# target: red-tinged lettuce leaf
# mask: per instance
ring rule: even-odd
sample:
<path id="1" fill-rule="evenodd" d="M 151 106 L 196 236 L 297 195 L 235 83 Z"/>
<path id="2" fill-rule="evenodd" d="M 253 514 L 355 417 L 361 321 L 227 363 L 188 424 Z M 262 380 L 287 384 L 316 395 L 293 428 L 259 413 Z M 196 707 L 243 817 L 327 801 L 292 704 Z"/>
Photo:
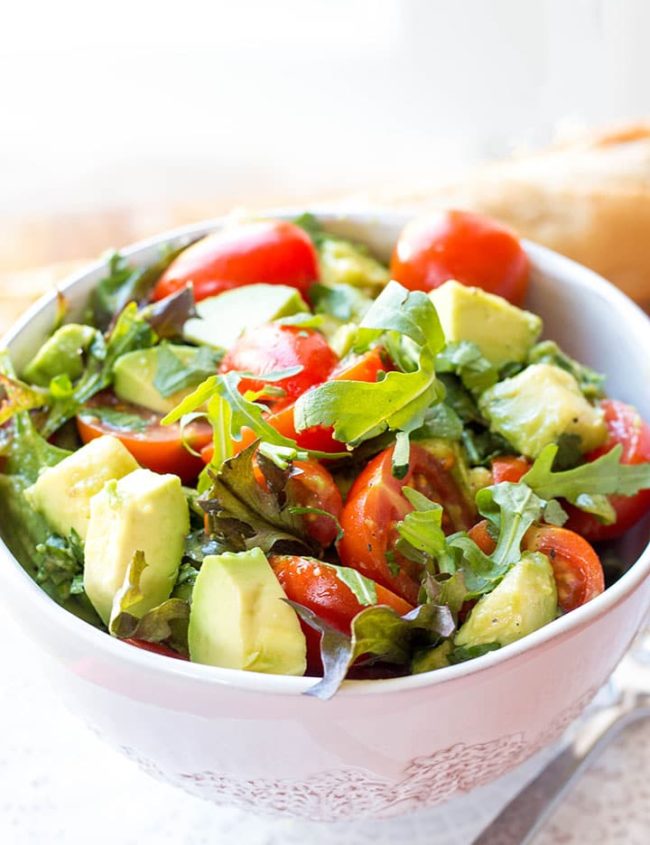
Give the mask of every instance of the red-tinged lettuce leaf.
<path id="1" fill-rule="evenodd" d="M 306 607 L 287 600 L 305 622 L 321 634 L 321 656 L 324 669 L 323 678 L 305 693 L 323 699 L 329 699 L 336 693 L 354 662 L 362 656 L 394 665 L 409 665 L 412 657 L 417 651 L 436 644 L 452 635 L 456 627 L 450 608 L 432 604 L 421 605 L 402 617 L 391 608 L 381 605 L 367 608 L 359 613 L 352 621 L 352 633 L 350 637 L 334 629 Z"/>
<path id="2" fill-rule="evenodd" d="M 213 477 L 211 489 L 198 500 L 208 516 L 209 533 L 232 551 L 242 551 L 258 547 L 268 554 L 272 549 L 295 550 L 312 554 L 320 551 L 306 533 L 304 520 L 294 512 L 285 494 L 285 488 L 291 472 L 290 468 L 284 470 L 260 454 L 256 456 L 257 444 L 254 443 L 238 455 L 225 461 L 219 473 Z M 263 473 L 266 484 L 261 485 L 256 477 L 253 461 L 254 457 L 257 468 Z"/>
<path id="3" fill-rule="evenodd" d="M 192 285 L 187 286 L 142 309 L 141 316 L 151 327 L 159 338 L 167 339 L 179 337 L 182 333 L 183 327 L 189 319 L 196 316 L 195 303 Z"/>

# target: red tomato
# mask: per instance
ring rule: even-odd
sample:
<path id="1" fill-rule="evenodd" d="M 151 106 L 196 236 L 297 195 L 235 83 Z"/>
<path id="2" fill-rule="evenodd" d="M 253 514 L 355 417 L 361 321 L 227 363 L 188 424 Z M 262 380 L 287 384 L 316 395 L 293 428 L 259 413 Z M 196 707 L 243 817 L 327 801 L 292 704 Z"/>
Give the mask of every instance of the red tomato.
<path id="1" fill-rule="evenodd" d="M 506 227 L 486 217 L 470 212 L 454 210 L 438 212 L 432 216 L 413 220 L 402 231 L 395 247 L 391 262 L 391 277 L 409 289 L 430 291 L 452 278 L 468 286 L 477 286 L 507 299 L 516 305 L 522 305 L 527 290 L 529 271 L 529 261 L 516 235 Z"/>
<path id="2" fill-rule="evenodd" d="M 332 428 L 318 426 L 296 433 L 294 421 L 294 408 L 292 404 L 269 416 L 268 421 L 277 431 L 287 437 L 296 441 L 299 447 L 316 451 L 331 452 L 345 451 L 345 446 L 332 438 Z M 393 368 L 386 360 L 382 349 L 374 348 L 350 361 L 346 359 L 338 364 L 330 375 L 330 379 L 372 382 L 376 381 L 379 373 Z M 241 451 L 257 439 L 255 434 L 249 428 L 243 428 L 241 440 L 234 442 L 235 452 Z M 208 463 L 212 453 L 207 449 L 204 458 Z"/>
<path id="3" fill-rule="evenodd" d="M 196 301 L 218 294 L 229 289 L 255 283 L 284 284 L 295 287 L 304 295 L 312 283 L 318 279 L 318 258 L 311 240 L 304 230 L 290 222 L 269 220 L 243 223 L 222 230 L 203 238 L 183 251 L 170 265 L 158 281 L 153 291 L 153 300 L 159 300 L 192 282 Z"/>
<path id="4" fill-rule="evenodd" d="M 203 461 L 189 452 L 183 444 L 179 425 L 160 426 L 161 415 L 149 411 L 139 406 L 121 402 L 107 394 L 101 394 L 77 415 L 76 422 L 79 435 L 84 443 L 107 434 L 117 437 L 126 447 L 141 466 L 159 473 L 172 473 L 178 475 L 184 483 L 192 482 L 203 467 Z M 93 416 L 93 406 L 102 408 L 102 404 L 112 409 L 140 417 L 146 425 L 145 430 L 127 430 L 113 426 L 108 421 L 103 421 L 97 416 Z M 185 440 L 197 451 L 203 449 L 212 439 L 211 427 L 207 423 L 195 422 L 185 428 Z"/>
<path id="5" fill-rule="evenodd" d="M 189 658 L 162 644 L 153 643 L 142 640 L 128 638 L 122 641 L 138 648 L 155 653 L 160 655 L 182 660 L 188 660 Z"/>
<path id="6" fill-rule="evenodd" d="M 553 568 L 558 592 L 558 603 L 563 612 L 568 612 L 585 603 L 604 591 L 605 586 L 603 570 L 598 555 L 592 547 L 583 537 L 568 529 L 544 525 L 531 527 L 524 537 L 524 548 L 529 551 L 537 551 L 547 555 Z M 470 536 L 484 553 L 491 554 L 495 548 L 495 542 L 489 534 L 487 520 L 482 520 L 469 531 Z"/>
<path id="7" fill-rule="evenodd" d="M 444 527 L 450 530 L 468 529 L 474 516 L 470 503 L 466 500 L 451 473 L 452 465 L 443 461 L 420 446 L 413 444 L 411 448 L 409 469 L 403 480 L 393 477 L 391 466 L 393 447 L 385 450 L 371 460 L 354 482 L 342 511 L 341 522 L 344 534 L 338 548 L 342 564 L 356 569 L 414 603 L 418 599 L 420 567 L 395 552 L 395 561 L 399 566 L 399 574 L 392 574 L 387 557 L 387 552 L 392 552 L 398 538 L 396 524 L 414 509 L 401 492 L 404 486 L 412 487 L 445 507 Z"/>
<path id="8" fill-rule="evenodd" d="M 531 528 L 524 537 L 527 550 L 541 552 L 548 556 L 553 569 L 558 591 L 558 603 L 563 612 L 568 612 L 584 604 L 604 591 L 605 587 L 603 570 L 599 557 L 591 545 L 581 536 L 570 530 L 553 526 L 541 526 Z"/>
<path id="9" fill-rule="evenodd" d="M 327 623 L 343 633 L 349 634 L 353 618 L 364 609 L 352 592 L 337 576 L 335 571 L 324 563 L 315 559 L 296 556 L 272 555 L 269 559 L 271 565 L 288 598 L 310 609 Z M 308 656 L 308 670 L 316 674 L 322 668 L 320 657 L 320 635 L 307 624 L 301 622 L 307 640 Z M 377 604 L 387 605 L 402 616 L 412 610 L 412 606 L 394 593 L 376 584 Z"/>
<path id="10" fill-rule="evenodd" d="M 330 514 L 339 521 L 343 505 L 341 494 L 331 474 L 321 464 L 314 460 L 293 462 L 293 471 L 287 483 L 285 490 L 288 503 L 301 507 L 317 508 Z M 324 548 L 332 544 L 336 539 L 338 528 L 335 520 L 323 515 L 313 514 L 304 514 L 303 518 L 307 531 L 312 538 Z"/>
<path id="11" fill-rule="evenodd" d="M 281 388 L 286 392 L 282 398 L 264 400 L 269 407 L 278 410 L 292 403 L 309 388 L 326 380 L 338 362 L 338 358 L 320 333 L 315 330 L 269 323 L 246 331 L 223 359 L 219 372 L 224 373 L 232 371 L 248 372 L 261 376 L 272 372 L 300 366 L 302 370 L 295 375 L 273 382 L 272 386 Z M 240 383 L 240 392 L 263 390 L 265 384 L 264 379 L 245 378 Z"/>
<path id="12" fill-rule="evenodd" d="M 643 421 L 635 408 L 622 402 L 606 399 L 601 402 L 608 431 L 608 438 L 605 444 L 587 455 L 587 460 L 591 461 L 605 454 L 618 444 L 623 446 L 621 462 L 625 464 L 636 464 L 650 462 L 650 425 Z M 611 525 L 604 525 L 595 517 L 569 505 L 565 506 L 570 515 L 568 527 L 592 541 L 597 541 L 616 538 L 621 536 L 650 510 L 650 490 L 643 490 L 633 496 L 610 496 L 609 499 L 617 515 L 617 521 Z"/>
<path id="13" fill-rule="evenodd" d="M 529 463 L 524 457 L 508 456 L 501 456 L 493 459 L 491 467 L 493 483 L 507 482 L 518 483 L 531 467 Z"/>

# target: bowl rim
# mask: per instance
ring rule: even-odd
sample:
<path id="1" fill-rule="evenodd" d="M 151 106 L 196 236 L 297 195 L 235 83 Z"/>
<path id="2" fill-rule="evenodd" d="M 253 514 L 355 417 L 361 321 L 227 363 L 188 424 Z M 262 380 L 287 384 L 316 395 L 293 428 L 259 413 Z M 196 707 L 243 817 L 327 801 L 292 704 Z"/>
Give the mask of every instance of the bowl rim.
<path id="1" fill-rule="evenodd" d="M 0 552 L 12 565 L 1 570 L 1 578 L 12 580 L 14 589 L 23 593 L 53 628 L 62 628 L 92 648 L 133 667 L 154 671 L 179 680 L 186 679 L 212 686 L 265 694 L 295 695 L 307 692 L 319 680 L 314 678 L 266 674 L 211 666 L 168 658 L 145 650 L 131 647 L 89 624 L 54 601 L 30 576 L 0 538 Z M 405 692 L 449 682 L 508 663 L 527 652 L 576 632 L 621 603 L 650 575 L 650 541 L 635 562 L 615 583 L 590 602 L 513 643 L 463 663 L 415 675 L 388 679 L 345 680 L 336 697 Z M 588 268 L 541 245 L 522 239 L 533 269 L 569 279 L 571 284 L 588 292 L 596 290 L 625 321 L 635 325 L 639 333 L 648 337 L 647 352 L 650 356 L 650 318 L 620 290 Z M 106 259 L 98 259 L 67 278 L 58 288 L 38 299 L 0 339 L 0 349 L 8 349 L 36 317 L 56 299 L 57 294 L 81 286 L 88 276 L 104 267 Z M 308 210 L 326 222 L 348 221 L 368 225 L 387 223 L 398 228 L 415 216 L 407 211 L 382 208 L 340 209 L 315 204 Z M 226 224 L 233 216 L 225 215 L 172 229 L 134 243 L 119 251 L 126 258 L 173 240 L 199 237 Z M 276 208 L 250 216 L 293 219 L 306 209 Z"/>

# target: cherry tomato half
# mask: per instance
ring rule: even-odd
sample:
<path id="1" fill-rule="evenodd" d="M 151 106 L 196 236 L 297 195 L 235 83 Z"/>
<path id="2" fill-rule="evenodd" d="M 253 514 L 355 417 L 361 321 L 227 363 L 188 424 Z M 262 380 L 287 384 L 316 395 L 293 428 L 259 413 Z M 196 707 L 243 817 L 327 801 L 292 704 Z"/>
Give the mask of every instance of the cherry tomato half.
<path id="1" fill-rule="evenodd" d="M 272 427 L 285 436 L 296 441 L 300 448 L 326 452 L 337 452 L 345 450 L 345 445 L 333 439 L 331 428 L 317 426 L 296 433 L 294 421 L 294 406 L 290 405 L 276 413 L 270 414 L 267 420 Z M 379 373 L 393 368 L 381 348 L 374 348 L 352 360 L 346 359 L 339 363 L 330 375 L 330 379 L 372 382 L 376 381 Z M 241 439 L 234 441 L 235 453 L 239 452 L 251 445 L 258 438 L 250 428 L 242 428 Z M 203 450 L 202 456 L 208 464 L 212 457 L 212 445 Z"/>
<path id="2" fill-rule="evenodd" d="M 409 470 L 404 478 L 398 479 L 392 475 L 392 447 L 382 452 L 371 460 L 354 482 L 342 511 L 341 520 L 344 535 L 338 546 L 339 555 L 344 565 L 354 568 L 392 590 L 410 602 L 416 603 L 419 587 L 420 567 L 393 551 L 399 536 L 395 525 L 414 509 L 401 492 L 404 486 L 410 486 L 445 507 L 443 526 L 447 530 L 469 529 L 474 515 L 471 505 L 466 499 L 451 473 L 452 466 L 419 445 L 411 444 Z M 391 570 L 389 553 L 393 553 L 399 570 L 395 575 Z"/>
<path id="3" fill-rule="evenodd" d="M 516 305 L 522 305 L 527 290 L 529 271 L 529 261 L 516 235 L 506 227 L 486 217 L 466 211 L 451 210 L 438 212 L 431 216 L 415 219 L 406 226 L 400 235 L 394 250 L 391 262 L 391 277 L 409 289 L 430 291 L 452 278 L 468 286 L 476 286 L 503 297 Z"/>
<path id="4" fill-rule="evenodd" d="M 530 464 L 525 458 L 517 456 L 503 456 L 492 459 L 491 467 L 493 483 L 507 482 L 518 483 L 530 468 Z"/>
<path id="5" fill-rule="evenodd" d="M 76 421 L 78 432 L 84 444 L 106 434 L 116 436 L 131 453 L 141 466 L 159 473 L 172 473 L 178 475 L 184 483 L 192 482 L 203 467 L 203 461 L 190 453 L 183 444 L 179 425 L 160 426 L 161 416 L 142 407 L 119 401 L 111 394 L 103 393 L 91 400 L 77 416 Z M 212 430 L 209 424 L 197 420 L 185 428 L 185 440 L 196 452 L 202 449 L 212 440 Z M 122 428 L 100 417 L 102 406 L 141 419 L 143 424 L 136 429 Z"/>
<path id="6" fill-rule="evenodd" d="M 573 531 L 561 527 L 543 525 L 532 527 L 525 535 L 523 545 L 526 550 L 540 552 L 548 556 L 554 573 L 558 594 L 558 603 L 563 612 L 568 612 L 580 606 L 604 591 L 605 586 L 603 569 L 599 557 L 589 542 Z M 490 554 L 494 551 L 495 542 L 489 534 L 487 520 L 482 520 L 469 531 L 470 536 L 484 553 Z"/>
<path id="7" fill-rule="evenodd" d="M 316 559 L 297 556 L 279 555 L 271 555 L 269 561 L 288 598 L 310 609 L 330 625 L 343 633 L 349 634 L 353 618 L 364 609 L 348 586 L 339 578 L 333 568 Z M 322 667 L 320 657 L 320 634 L 301 621 L 307 641 L 308 668 L 311 673 L 318 673 Z M 376 584 L 377 604 L 389 606 L 402 616 L 412 610 L 412 606 L 394 593 Z"/>
<path id="8" fill-rule="evenodd" d="M 292 376 L 273 382 L 272 386 L 283 389 L 286 394 L 280 398 L 264 400 L 269 407 L 276 411 L 292 403 L 309 388 L 326 380 L 338 362 L 338 358 L 322 335 L 315 330 L 269 323 L 246 331 L 226 355 L 221 363 L 220 372 L 243 371 L 262 376 L 269 373 L 301 366 L 301 371 Z M 265 385 L 264 379 L 245 378 L 241 381 L 239 387 L 241 392 L 262 390 Z"/>
<path id="9" fill-rule="evenodd" d="M 342 499 L 341 494 L 331 474 L 317 460 L 293 461 L 292 469 L 284 490 L 287 507 L 312 508 L 324 511 L 324 514 L 305 513 L 300 517 L 309 536 L 324 548 L 330 546 L 336 538 L 338 531 L 338 522 L 342 508 Z M 267 485 L 266 478 L 254 457 L 253 466 L 256 480 L 264 489 Z M 331 514 L 333 519 L 326 515 Z"/>
<path id="10" fill-rule="evenodd" d="M 163 274 L 154 288 L 153 299 L 159 300 L 192 282 L 196 302 L 226 290 L 255 283 L 292 285 L 305 295 L 312 283 L 318 279 L 318 259 L 312 241 L 304 230 L 290 222 L 269 220 L 243 223 L 223 229 L 203 238 L 180 253 Z"/>
<path id="11" fill-rule="evenodd" d="M 623 448 L 621 459 L 622 464 L 636 464 L 650 462 L 650 425 L 643 421 L 636 409 L 622 402 L 607 399 L 601 402 L 608 431 L 608 438 L 605 444 L 587 455 L 587 460 L 591 461 L 607 453 L 619 443 Z M 610 495 L 609 500 L 616 512 L 617 518 L 613 525 L 604 525 L 594 516 L 586 513 L 570 505 L 565 506 L 571 517 L 566 526 L 592 541 L 597 541 L 616 538 L 621 536 L 650 510 L 650 490 L 643 490 L 632 496 Z"/>

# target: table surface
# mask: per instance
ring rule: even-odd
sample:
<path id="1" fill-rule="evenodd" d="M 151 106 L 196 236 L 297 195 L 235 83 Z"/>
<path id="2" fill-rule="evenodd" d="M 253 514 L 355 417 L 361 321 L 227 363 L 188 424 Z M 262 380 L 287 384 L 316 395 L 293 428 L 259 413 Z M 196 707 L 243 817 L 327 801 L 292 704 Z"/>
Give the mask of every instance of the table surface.
<path id="1" fill-rule="evenodd" d="M 214 842 L 259 845 L 292 845 L 308 841 L 315 845 L 408 842 L 412 845 L 467 845 L 513 793 L 540 768 L 549 753 L 543 754 L 494 784 L 454 800 L 439 808 L 389 822 L 328 825 L 262 818 L 231 808 L 215 807 L 154 780 L 98 740 L 60 702 L 39 673 L 39 655 L 9 614 L 0 613 L 3 673 L 0 720 L 4 728 L 0 742 L 0 841 L 9 845 L 57 844 L 75 845 L 92 839 L 93 845 L 141 843 L 184 845 Z M 584 843 L 620 843 L 646 845 L 650 828 L 650 721 L 629 729 L 594 765 L 563 803 L 536 842 L 540 845 Z M 0 334 L 29 302 L 80 263 L 76 262 L 0 277 Z"/>

